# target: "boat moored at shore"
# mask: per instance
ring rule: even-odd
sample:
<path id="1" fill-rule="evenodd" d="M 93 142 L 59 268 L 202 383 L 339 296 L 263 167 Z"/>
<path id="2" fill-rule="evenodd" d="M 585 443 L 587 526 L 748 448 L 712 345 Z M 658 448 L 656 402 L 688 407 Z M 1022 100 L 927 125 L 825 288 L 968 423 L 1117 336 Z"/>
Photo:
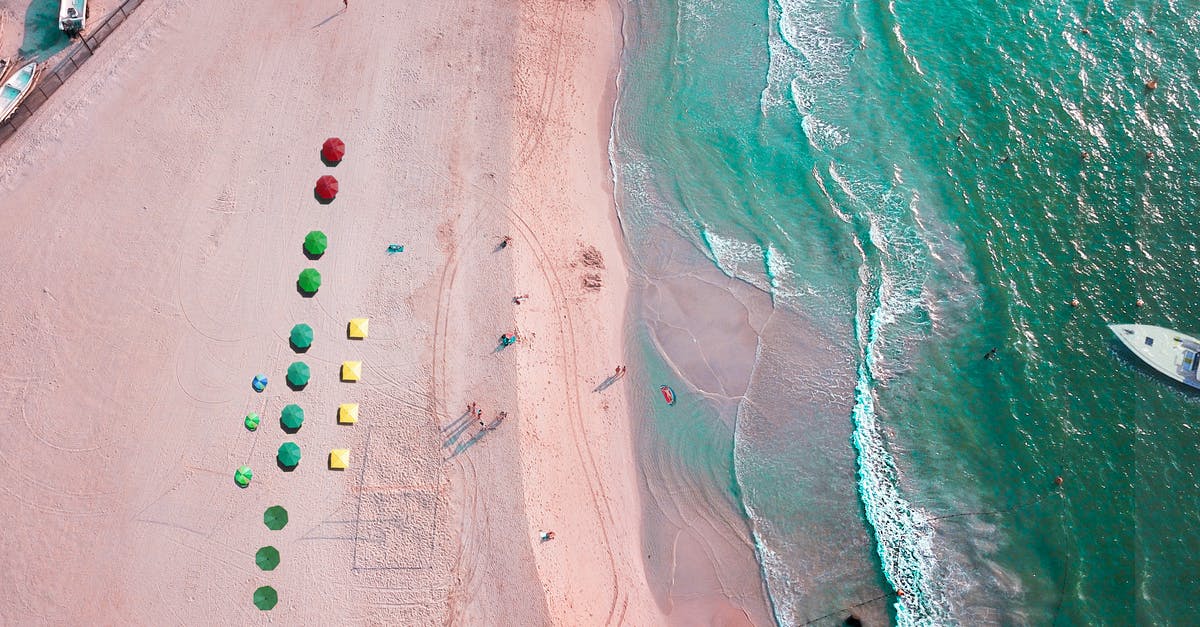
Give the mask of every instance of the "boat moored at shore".
<path id="1" fill-rule="evenodd" d="M 35 83 L 39 73 L 39 64 L 35 61 L 23 65 L 15 64 L 9 67 L 17 67 L 16 70 L 4 76 L 0 85 L 0 122 L 7 120 L 13 113 L 24 98 L 28 95 Z"/>
<path id="2" fill-rule="evenodd" d="M 60 0 L 59 29 L 71 35 L 81 32 L 86 25 L 86 21 L 88 13 L 87 0 Z"/>

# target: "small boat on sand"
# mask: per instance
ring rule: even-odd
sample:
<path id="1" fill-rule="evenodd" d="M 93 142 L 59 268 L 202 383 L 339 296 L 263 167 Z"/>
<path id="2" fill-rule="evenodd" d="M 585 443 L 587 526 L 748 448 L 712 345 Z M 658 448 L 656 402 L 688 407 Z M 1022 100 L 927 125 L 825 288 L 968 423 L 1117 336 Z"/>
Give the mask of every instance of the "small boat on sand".
<path id="1" fill-rule="evenodd" d="M 673 406 L 676 401 L 676 396 L 673 390 L 670 386 L 664 385 L 660 387 L 660 391 L 662 394 L 664 399 L 667 404 Z"/>
<path id="2" fill-rule="evenodd" d="M 87 0 L 60 0 L 59 28 L 67 34 L 77 34 L 85 28 L 88 12 Z"/>
<path id="3" fill-rule="evenodd" d="M 1119 340 L 1135 355 L 1152 368 L 1174 380 L 1194 388 L 1200 389 L 1200 381 L 1197 376 L 1200 365 L 1200 341 L 1193 337 L 1167 328 L 1149 325 L 1133 324 L 1111 324 L 1110 328 Z"/>
<path id="4" fill-rule="evenodd" d="M 39 68 L 36 61 L 19 67 L 11 73 L 3 77 L 3 81 L 0 85 L 0 123 L 8 119 L 31 90 L 35 83 L 39 73 Z"/>

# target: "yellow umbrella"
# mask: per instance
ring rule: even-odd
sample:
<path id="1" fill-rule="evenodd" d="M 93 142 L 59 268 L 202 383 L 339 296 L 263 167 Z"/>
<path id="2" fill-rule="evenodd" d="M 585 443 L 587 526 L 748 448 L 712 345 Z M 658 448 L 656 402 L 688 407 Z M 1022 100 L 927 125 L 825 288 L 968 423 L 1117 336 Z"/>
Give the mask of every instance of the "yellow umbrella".
<path id="1" fill-rule="evenodd" d="M 368 330 L 369 322 L 368 318 L 354 318 L 349 321 L 348 332 L 349 337 L 353 339 L 366 339 L 368 335 Z"/>
<path id="2" fill-rule="evenodd" d="M 352 424 L 357 422 L 359 405 L 356 403 L 351 403 L 347 404 L 342 404 L 339 406 L 338 417 L 338 424 Z"/>
<path id="3" fill-rule="evenodd" d="M 341 376 L 343 381 L 350 382 L 358 381 L 361 377 L 362 365 L 360 361 L 345 361 L 342 365 Z"/>
<path id="4" fill-rule="evenodd" d="M 348 468 L 350 452 L 349 449 L 334 449 L 330 451 L 329 462 L 330 469 L 336 469 L 343 470 Z"/>

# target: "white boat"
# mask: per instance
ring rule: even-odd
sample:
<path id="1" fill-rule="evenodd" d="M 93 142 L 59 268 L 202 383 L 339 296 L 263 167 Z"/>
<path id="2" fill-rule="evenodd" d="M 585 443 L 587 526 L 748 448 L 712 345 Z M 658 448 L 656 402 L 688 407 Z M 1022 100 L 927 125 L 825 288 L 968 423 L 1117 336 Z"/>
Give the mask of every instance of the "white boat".
<path id="1" fill-rule="evenodd" d="M 87 0 L 60 0 L 59 26 L 61 30 L 69 34 L 78 33 L 84 29 L 88 12 Z"/>
<path id="2" fill-rule="evenodd" d="M 1149 325 L 1133 324 L 1111 324 L 1110 328 L 1121 342 L 1143 361 L 1154 369 L 1171 378 L 1192 387 L 1200 389 L 1200 382 L 1197 378 L 1197 370 L 1200 365 L 1200 341 L 1193 337 L 1167 328 Z"/>
<path id="3" fill-rule="evenodd" d="M 7 120 L 32 88 L 38 74 L 38 65 L 36 61 L 26 64 L 4 78 L 4 82 L 0 87 L 0 122 Z"/>

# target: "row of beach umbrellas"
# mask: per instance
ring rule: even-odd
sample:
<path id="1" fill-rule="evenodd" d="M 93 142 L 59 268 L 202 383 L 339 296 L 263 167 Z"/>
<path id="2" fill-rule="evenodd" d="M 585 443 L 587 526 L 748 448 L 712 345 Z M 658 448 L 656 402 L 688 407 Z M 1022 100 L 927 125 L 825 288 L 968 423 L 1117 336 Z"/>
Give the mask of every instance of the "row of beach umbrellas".
<path id="1" fill-rule="evenodd" d="M 300 430 L 305 417 L 303 408 L 296 404 L 289 404 L 283 408 L 280 417 L 281 427 L 290 434 Z M 307 234 L 303 243 L 304 252 L 311 259 L 319 258 L 327 251 L 328 238 L 324 232 L 315 229 Z M 303 455 L 298 444 L 287 440 L 277 449 L 277 462 L 285 469 L 296 468 Z M 311 347 L 314 333 L 310 325 L 301 323 L 293 326 L 288 341 L 297 352 L 302 352 Z M 328 165 L 335 165 L 345 157 L 345 143 L 337 138 L 328 138 L 321 147 L 321 158 Z M 296 390 L 307 385 L 311 377 L 311 371 L 307 363 L 296 361 L 288 367 L 286 380 Z M 272 571 L 280 564 L 280 553 L 276 547 L 267 545 L 259 548 L 255 555 L 255 562 L 262 571 Z M 314 268 L 308 268 L 299 273 L 297 288 L 306 295 L 314 295 L 321 287 L 321 274 Z M 265 611 L 273 609 L 278 604 L 278 593 L 272 586 L 260 586 L 253 592 L 253 603 L 259 609 Z M 338 193 L 338 183 L 335 177 L 325 174 L 319 178 L 315 187 L 315 193 L 319 200 L 325 203 L 332 201 Z M 281 505 L 268 507 L 264 514 L 264 524 L 271 530 L 281 530 L 288 522 L 288 513 Z M 248 487 L 254 473 L 249 466 L 241 466 L 235 473 L 235 482 L 242 487 Z M 252 432 L 258 429 L 261 419 L 257 413 L 249 413 L 244 420 L 244 426 Z M 260 393 L 266 388 L 268 381 L 266 375 L 258 374 L 252 381 L 253 388 Z M 339 409 L 339 422 L 343 413 Z"/>

